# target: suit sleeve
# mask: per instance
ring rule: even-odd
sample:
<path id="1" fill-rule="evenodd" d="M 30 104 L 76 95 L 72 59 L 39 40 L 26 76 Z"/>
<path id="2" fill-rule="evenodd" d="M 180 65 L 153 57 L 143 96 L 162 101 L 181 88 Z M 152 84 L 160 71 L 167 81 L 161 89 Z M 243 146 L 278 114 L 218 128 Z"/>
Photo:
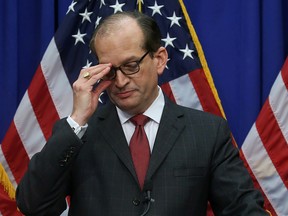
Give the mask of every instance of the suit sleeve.
<path id="1" fill-rule="evenodd" d="M 56 123 L 53 129 L 52 135 L 42 150 L 33 156 L 29 164 L 28 169 L 18 186 L 16 192 L 16 199 L 18 207 L 24 215 L 60 215 L 66 208 L 66 201 L 65 199 L 68 194 L 69 188 L 69 177 L 73 164 L 73 162 L 83 143 L 75 134 L 65 119 L 63 119 Z"/>
<path id="2" fill-rule="evenodd" d="M 242 161 L 239 156 L 239 149 L 233 145 L 230 131 L 225 120 L 221 120 L 218 125 L 217 136 L 212 162 L 210 192 L 210 201 L 215 215 L 228 216 L 232 215 L 251 216 L 269 215 L 263 208 L 264 201 L 259 191 L 255 189 L 250 176 Z"/>

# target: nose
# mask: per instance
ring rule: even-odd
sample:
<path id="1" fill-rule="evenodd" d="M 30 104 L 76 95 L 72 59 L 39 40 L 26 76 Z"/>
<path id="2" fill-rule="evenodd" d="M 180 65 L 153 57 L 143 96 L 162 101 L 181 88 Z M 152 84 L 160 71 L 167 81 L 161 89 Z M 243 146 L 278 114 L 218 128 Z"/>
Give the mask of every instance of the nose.
<path id="1" fill-rule="evenodd" d="M 125 86 L 129 81 L 130 80 L 129 77 L 128 77 L 119 70 L 121 69 L 117 69 L 115 73 L 116 73 L 115 81 L 115 85 L 119 88 L 121 88 Z"/>

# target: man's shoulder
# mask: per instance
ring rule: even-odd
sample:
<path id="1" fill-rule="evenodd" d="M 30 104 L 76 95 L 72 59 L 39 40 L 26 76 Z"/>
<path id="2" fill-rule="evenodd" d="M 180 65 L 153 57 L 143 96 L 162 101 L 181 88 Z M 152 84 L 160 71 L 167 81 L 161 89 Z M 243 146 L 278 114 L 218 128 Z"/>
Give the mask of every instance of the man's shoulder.
<path id="1" fill-rule="evenodd" d="M 205 111 L 192 108 L 180 105 L 175 103 L 171 101 L 170 101 L 166 103 L 168 109 L 174 110 L 174 112 L 184 113 L 182 114 L 186 117 L 193 118 L 197 118 L 210 120 L 217 121 L 227 121 L 222 117 Z"/>

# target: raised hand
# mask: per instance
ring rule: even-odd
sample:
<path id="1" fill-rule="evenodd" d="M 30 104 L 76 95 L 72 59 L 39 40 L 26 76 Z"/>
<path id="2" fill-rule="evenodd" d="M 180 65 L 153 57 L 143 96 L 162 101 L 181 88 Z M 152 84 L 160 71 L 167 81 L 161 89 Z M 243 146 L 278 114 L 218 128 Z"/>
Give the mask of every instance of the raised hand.
<path id="1" fill-rule="evenodd" d="M 110 64 L 98 64 L 100 65 L 93 66 L 88 68 L 82 69 L 77 80 L 73 84 L 73 110 L 71 116 L 71 118 L 75 121 L 81 126 L 88 122 L 89 119 L 97 108 L 99 101 L 100 94 L 111 84 L 111 80 L 103 80 L 103 77 L 109 72 L 112 65 Z"/>

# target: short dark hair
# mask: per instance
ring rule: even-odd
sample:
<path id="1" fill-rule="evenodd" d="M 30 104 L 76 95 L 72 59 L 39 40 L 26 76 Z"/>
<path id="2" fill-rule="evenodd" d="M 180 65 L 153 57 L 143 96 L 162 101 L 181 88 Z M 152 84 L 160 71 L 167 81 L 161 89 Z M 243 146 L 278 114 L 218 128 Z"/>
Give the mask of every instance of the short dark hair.
<path id="1" fill-rule="evenodd" d="M 92 38 L 90 42 L 90 48 L 96 55 L 96 51 L 94 45 L 95 37 L 100 34 L 105 34 L 105 33 L 109 27 L 110 26 L 114 26 L 121 20 L 125 19 L 129 17 L 135 20 L 139 26 L 143 33 L 144 37 L 144 43 L 142 46 L 144 50 L 149 51 L 152 53 L 156 52 L 161 46 L 161 33 L 159 27 L 154 19 L 150 17 L 149 16 L 137 11 L 126 11 L 122 12 L 118 12 L 105 18 L 106 19 L 102 20 L 95 30 L 93 34 Z"/>

